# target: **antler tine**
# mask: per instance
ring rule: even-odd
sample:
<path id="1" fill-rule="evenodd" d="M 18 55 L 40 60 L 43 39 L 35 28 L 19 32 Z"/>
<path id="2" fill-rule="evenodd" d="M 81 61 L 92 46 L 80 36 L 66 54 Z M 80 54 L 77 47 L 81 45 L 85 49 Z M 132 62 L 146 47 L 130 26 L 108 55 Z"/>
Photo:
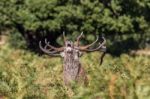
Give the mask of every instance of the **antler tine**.
<path id="1" fill-rule="evenodd" d="M 83 30 L 81 33 L 77 38 L 77 44 L 79 47 L 79 41 L 83 35 Z"/>
<path id="2" fill-rule="evenodd" d="M 103 41 L 103 42 L 98 44 L 100 45 L 96 48 L 92 49 L 88 49 L 80 48 L 79 46 L 79 50 L 84 51 L 90 51 L 88 52 L 92 51 L 90 52 L 94 51 L 97 51 L 101 49 L 103 47 L 105 47 L 105 51 L 106 49 L 107 48 L 103 45 L 105 45 L 106 41 L 104 37 L 102 37 Z"/>
<path id="3" fill-rule="evenodd" d="M 64 49 L 64 47 L 57 48 L 49 44 L 50 43 L 46 40 L 48 39 L 45 39 L 45 42 L 47 46 L 54 50 L 59 51 L 63 51 Z"/>
<path id="4" fill-rule="evenodd" d="M 50 51 L 46 49 L 47 45 L 44 48 L 42 47 L 41 41 L 39 42 L 39 46 L 42 51 L 45 52 L 46 54 L 49 54 L 49 55 L 56 55 L 56 53 L 58 53 L 58 51 L 52 51 L 51 52 Z M 58 55 L 58 54 L 57 55 Z"/>
<path id="5" fill-rule="evenodd" d="M 77 38 L 78 41 L 82 36 L 83 34 L 83 30 L 81 33 Z"/>
<path id="6" fill-rule="evenodd" d="M 96 35 L 96 40 L 92 43 L 85 46 L 79 46 L 79 48 L 83 50 L 88 48 L 95 44 L 99 39 L 98 35 L 97 37 Z"/>
<path id="7" fill-rule="evenodd" d="M 64 30 L 63 33 L 64 43 L 67 41 Z"/>

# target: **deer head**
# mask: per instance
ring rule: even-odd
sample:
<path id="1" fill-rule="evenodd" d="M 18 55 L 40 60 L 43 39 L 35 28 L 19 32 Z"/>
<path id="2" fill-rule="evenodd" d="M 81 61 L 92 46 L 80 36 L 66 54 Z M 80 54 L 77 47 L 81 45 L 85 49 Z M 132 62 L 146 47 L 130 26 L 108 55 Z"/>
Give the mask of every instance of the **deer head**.
<path id="1" fill-rule="evenodd" d="M 101 51 L 105 52 L 106 51 L 106 47 L 105 45 L 106 41 L 104 37 L 101 38 L 103 39 L 102 43 L 99 42 L 97 47 L 93 48 L 89 48 L 93 46 L 98 43 L 99 38 L 97 36 L 97 39 L 93 42 L 90 44 L 84 46 L 80 45 L 80 40 L 83 36 L 83 32 L 77 37 L 75 42 L 71 41 L 66 39 L 65 34 L 63 31 L 64 43 L 65 45 L 62 47 L 58 48 L 51 45 L 50 42 L 48 42 L 45 38 L 45 46 L 43 47 L 40 40 L 39 45 L 39 46 L 41 50 L 45 53 L 49 55 L 59 56 L 63 57 L 63 64 L 64 80 L 65 84 L 69 84 L 72 80 L 76 81 L 80 79 L 86 80 L 86 76 L 84 70 L 81 66 L 80 60 L 79 59 L 82 54 L 82 52 L 86 52 Z M 102 59 L 104 55 L 102 55 L 101 62 L 102 64 Z"/>

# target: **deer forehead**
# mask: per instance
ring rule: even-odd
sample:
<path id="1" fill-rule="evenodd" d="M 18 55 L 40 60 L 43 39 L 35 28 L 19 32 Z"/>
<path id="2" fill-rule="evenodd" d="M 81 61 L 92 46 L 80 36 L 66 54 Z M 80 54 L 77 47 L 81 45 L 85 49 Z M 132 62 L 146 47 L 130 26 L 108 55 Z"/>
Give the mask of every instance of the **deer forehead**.
<path id="1" fill-rule="evenodd" d="M 73 45 L 73 42 L 69 40 L 70 41 L 66 41 L 65 44 L 67 46 L 69 45 L 67 44 Z"/>

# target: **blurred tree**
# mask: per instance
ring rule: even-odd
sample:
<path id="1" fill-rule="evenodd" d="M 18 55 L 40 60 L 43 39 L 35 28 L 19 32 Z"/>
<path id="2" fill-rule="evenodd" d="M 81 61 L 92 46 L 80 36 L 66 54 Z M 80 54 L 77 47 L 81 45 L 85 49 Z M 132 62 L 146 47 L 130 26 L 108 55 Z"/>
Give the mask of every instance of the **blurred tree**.
<path id="1" fill-rule="evenodd" d="M 105 34 L 110 41 L 108 41 L 110 45 L 114 44 L 119 41 L 120 42 L 125 40 L 129 38 L 134 38 L 134 40 L 139 42 L 143 44 L 145 41 L 149 41 L 150 36 L 149 32 L 150 32 L 149 24 L 150 26 L 150 14 L 148 14 L 150 11 L 150 0 L 118 0 L 73 0 L 30 0 L 0 0 L 0 28 L 11 29 L 16 30 L 24 36 L 26 40 L 29 47 L 35 47 L 38 45 L 38 41 L 46 37 L 54 44 L 57 44 L 56 40 L 61 35 L 63 31 L 73 36 L 69 38 L 73 38 L 79 34 L 79 32 L 84 31 L 89 41 L 93 40 L 95 34 Z"/>

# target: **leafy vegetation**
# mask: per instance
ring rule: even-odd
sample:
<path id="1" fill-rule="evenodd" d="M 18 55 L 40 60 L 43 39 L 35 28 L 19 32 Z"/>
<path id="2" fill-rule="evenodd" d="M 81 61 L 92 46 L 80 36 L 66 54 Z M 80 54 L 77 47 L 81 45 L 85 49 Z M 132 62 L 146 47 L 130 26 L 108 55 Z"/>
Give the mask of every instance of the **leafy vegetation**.
<path id="1" fill-rule="evenodd" d="M 76 36 L 82 31 L 84 31 L 88 41 L 92 41 L 96 34 L 101 36 L 103 34 L 109 38 L 110 42 L 113 42 L 113 47 L 117 44 L 114 42 L 121 42 L 121 44 L 128 41 L 128 39 L 133 39 L 131 43 L 134 42 L 138 43 L 137 47 L 142 47 L 146 46 L 145 43 L 149 41 L 150 35 L 149 36 L 150 28 L 149 29 L 150 21 L 150 14 L 148 14 L 150 11 L 150 0 L 144 0 L 116 0 L 6 0 L 0 0 L 0 24 L 1 30 L 9 29 L 17 31 L 24 37 L 26 41 L 28 46 L 36 50 L 38 41 L 46 37 L 54 44 L 58 43 L 61 44 L 60 36 L 64 30 L 68 34 L 69 34 L 71 39 Z M 17 33 L 18 32 L 13 32 L 13 36 Z M 128 46 L 132 44 L 129 43 Z"/>
<path id="2" fill-rule="evenodd" d="M 89 83 L 87 87 L 80 86 L 76 85 L 72 86 L 73 88 L 73 96 L 68 95 L 70 94 L 63 84 L 62 75 L 62 60 L 59 58 L 49 57 L 44 55 L 40 56 L 32 52 L 21 49 L 12 48 L 7 42 L 4 46 L 0 46 L 0 96 L 3 96 L 9 99 L 67 99 L 70 97 L 73 99 L 131 99 L 150 99 L 150 78 L 149 80 L 150 74 L 150 57 L 140 56 L 130 56 L 126 54 L 123 54 L 119 57 L 112 57 L 111 55 L 107 54 L 104 60 L 104 62 L 100 67 L 99 62 L 99 54 L 98 52 L 86 54 L 81 58 L 81 62 L 87 73 L 89 81 Z"/>
<path id="3" fill-rule="evenodd" d="M 0 98 L 13 99 L 89 99 L 150 99 L 150 56 L 132 56 L 127 53 L 132 50 L 141 48 L 150 47 L 150 8 L 150 0 L 0 0 Z M 73 40 L 82 30 L 85 34 L 85 40 L 81 40 L 82 44 L 86 44 L 94 40 L 96 35 L 104 35 L 107 40 L 107 45 L 108 51 L 103 64 L 99 67 L 99 52 L 85 54 L 81 59 L 81 62 L 87 73 L 89 81 L 88 87 L 86 87 L 73 84 L 72 91 L 67 89 L 64 85 L 62 78 L 62 59 L 58 57 L 49 57 L 45 55 L 41 55 L 38 45 L 38 42 L 47 38 L 52 44 L 58 46 L 63 44 L 61 35 L 63 31 L 66 31 L 68 38 Z M 8 36 L 3 41 L 3 34 Z"/>

